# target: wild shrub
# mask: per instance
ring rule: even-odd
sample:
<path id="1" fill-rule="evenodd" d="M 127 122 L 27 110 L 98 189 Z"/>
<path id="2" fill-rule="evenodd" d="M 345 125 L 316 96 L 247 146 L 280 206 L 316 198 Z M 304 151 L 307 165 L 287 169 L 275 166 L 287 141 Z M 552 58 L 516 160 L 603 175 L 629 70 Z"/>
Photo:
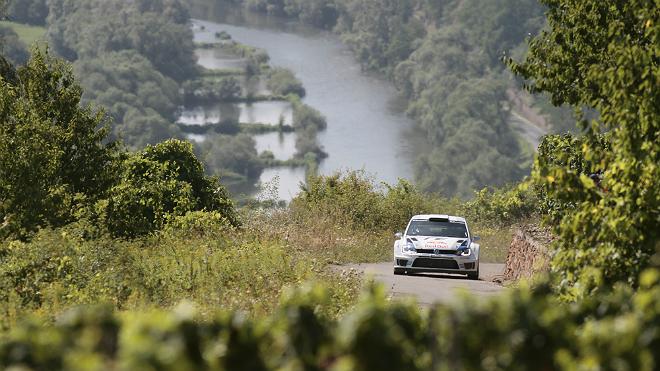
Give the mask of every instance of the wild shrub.
<path id="1" fill-rule="evenodd" d="M 301 252 L 284 239 L 257 233 L 250 229 L 237 230 L 218 213 L 192 212 L 173 220 L 164 230 L 146 237 L 129 240 L 121 240 L 105 236 L 93 239 L 86 239 L 79 236 L 76 225 L 55 230 L 43 229 L 29 242 L 2 242 L 0 249 L 0 328 L 13 327 L 20 319 L 32 313 L 47 321 L 68 308 L 83 304 L 102 303 L 121 310 L 142 310 L 155 307 L 162 308 L 173 306 L 184 299 L 194 301 L 209 315 L 217 308 L 242 310 L 252 315 L 264 315 L 277 305 L 279 296 L 287 287 L 309 281 L 332 282 L 331 301 L 325 309 L 329 315 L 336 316 L 344 311 L 354 302 L 360 282 L 355 274 L 341 274 L 327 269 L 323 260 Z"/>
<path id="2" fill-rule="evenodd" d="M 217 179 L 204 175 L 203 166 L 193 153 L 191 143 L 175 140 L 169 140 L 154 146 L 148 146 L 144 151 L 129 156 L 123 163 L 119 183 L 109 190 L 107 199 L 99 202 L 98 207 L 108 229 L 114 236 L 131 238 L 147 234 L 162 229 L 169 219 L 178 216 L 182 216 L 191 211 L 205 210 L 219 212 L 233 225 L 238 225 L 238 220 L 227 192 L 219 183 Z"/>
<path id="3" fill-rule="evenodd" d="M 464 203 L 461 207 L 464 211 L 463 214 L 472 220 L 496 225 L 511 225 L 522 221 L 527 218 L 539 213 L 539 209 L 537 195 L 535 190 L 531 188 L 529 180 L 517 185 L 498 189 L 491 189 L 485 188 L 479 191 L 475 192 L 475 197 L 471 200 Z"/>
<path id="4" fill-rule="evenodd" d="M 194 211 L 181 216 L 172 217 L 168 222 L 162 232 L 166 234 L 196 236 L 217 236 L 224 235 L 236 228 L 221 212 Z"/>
<path id="5" fill-rule="evenodd" d="M 430 208 L 425 198 L 415 187 L 406 181 L 402 180 L 395 186 L 386 186 L 380 189 L 362 172 L 350 172 L 345 174 L 338 173 L 331 176 L 314 176 L 309 178 L 300 195 L 293 200 L 291 207 L 294 212 L 304 211 L 329 218 L 340 224 L 353 227 L 357 230 L 374 230 L 378 231 L 387 230 L 393 231 L 404 227 L 411 216 Z"/>

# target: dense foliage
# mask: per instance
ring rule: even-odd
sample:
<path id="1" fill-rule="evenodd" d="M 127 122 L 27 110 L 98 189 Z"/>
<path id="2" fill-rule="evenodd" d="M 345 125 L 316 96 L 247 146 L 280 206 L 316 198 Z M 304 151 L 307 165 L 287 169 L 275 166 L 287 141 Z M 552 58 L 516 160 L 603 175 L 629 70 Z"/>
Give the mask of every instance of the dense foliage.
<path id="1" fill-rule="evenodd" d="M 98 57 L 108 52 L 126 50 L 134 50 L 146 57 L 159 72 L 178 81 L 182 80 L 194 74 L 195 68 L 192 39 L 192 32 L 188 26 L 189 16 L 185 6 L 176 0 L 141 0 L 133 2 L 129 5 L 122 1 L 107 1 L 89 0 L 77 2 L 59 0 L 49 2 L 50 43 L 57 52 L 70 59 Z"/>
<path id="2" fill-rule="evenodd" d="M 90 369 L 107 368 L 180 370 L 185 369 L 225 370 L 229 369 L 264 370 L 272 369 L 405 370 L 576 370 L 587 369 L 652 371 L 660 364 L 660 327 L 660 276 L 655 269 L 642 275 L 642 287 L 636 292 L 620 287 L 614 293 L 590 298 L 577 305 L 560 304 L 548 294 L 547 287 L 541 286 L 532 291 L 522 287 L 494 300 L 480 303 L 465 298 L 453 306 L 437 305 L 422 313 L 414 303 L 389 303 L 382 288 L 370 287 L 352 313 L 337 322 L 326 311 L 330 297 L 328 290 L 318 286 L 290 290 L 282 297 L 278 309 L 268 317 L 245 321 L 239 314 L 219 313 L 212 320 L 200 323 L 194 305 L 182 304 L 171 312 L 155 311 L 120 316 L 103 307 L 80 308 L 62 315 L 54 326 L 43 328 L 33 323 L 27 323 L 12 330 L 0 343 L 0 366 L 39 369 Z"/>
<path id="3" fill-rule="evenodd" d="M 8 18 L 14 21 L 24 23 L 36 25 L 43 25 L 46 23 L 46 19 L 48 15 L 48 9 L 47 0 L 8 0 L 8 7 L 6 10 Z"/>
<path id="4" fill-rule="evenodd" d="M 0 201 L 0 218 L 3 222 L 0 237 L 25 234 L 44 224 L 62 225 L 73 220 L 75 211 L 80 205 L 98 200 L 113 182 L 113 162 L 117 152 L 114 145 L 101 142 L 107 135 L 107 123 L 102 116 L 80 106 L 82 91 L 75 81 L 70 66 L 37 51 L 26 67 L 22 67 L 17 71 L 18 78 L 13 82 L 0 78 Z"/>
<path id="5" fill-rule="evenodd" d="M 118 52 L 109 52 L 98 58 L 81 59 L 75 63 L 74 68 L 85 91 L 84 99 L 88 102 L 93 102 L 106 108 L 110 116 L 118 123 L 113 129 L 114 137 L 121 138 L 133 148 L 140 148 L 146 145 L 174 137 L 182 137 L 180 131 L 173 123 L 176 119 L 176 112 L 181 102 L 178 84 L 173 80 L 159 73 L 145 57 L 133 50 L 126 50 Z"/>
<path id="6" fill-rule="evenodd" d="M 561 211 L 553 213 L 559 240 L 553 266 L 567 295 L 583 295 L 595 289 L 620 281 L 636 285 L 639 272 L 649 265 L 651 256 L 657 251 L 660 228 L 660 101 L 660 49 L 660 9 L 656 0 L 616 1 L 562 1 L 547 1 L 549 29 L 531 41 L 529 53 L 523 63 L 512 63 L 513 70 L 529 79 L 532 90 L 549 92 L 555 104 L 569 104 L 579 108 L 585 106 L 595 109 L 600 115 L 597 119 L 581 122 L 582 138 L 548 138 L 543 144 L 533 172 L 534 180 L 545 190 L 548 199 Z"/>
<path id="7" fill-rule="evenodd" d="M 85 90 L 84 101 L 105 105 L 115 120 L 114 137 L 121 137 L 127 145 L 135 149 L 140 148 L 146 144 L 154 144 L 166 138 L 180 138 L 181 134 L 173 124 L 177 108 L 180 104 L 179 83 L 196 75 L 197 70 L 191 31 L 188 24 L 189 16 L 185 6 L 177 0 L 143 0 L 127 3 L 123 1 L 90 0 L 78 1 L 55 0 L 49 2 L 49 43 L 57 53 L 75 63 L 77 73 Z"/>
<path id="8" fill-rule="evenodd" d="M 198 210 L 209 210 L 216 211 L 225 218 L 230 225 L 238 225 L 238 220 L 228 195 L 215 178 L 206 177 L 202 165 L 193 153 L 191 143 L 175 140 L 170 140 L 153 146 L 149 146 L 141 152 L 128 156 L 121 165 L 120 182 L 108 191 L 108 199 L 101 204 L 101 214 L 109 231 L 116 236 L 134 237 L 147 234 L 162 229 L 170 219 Z"/>

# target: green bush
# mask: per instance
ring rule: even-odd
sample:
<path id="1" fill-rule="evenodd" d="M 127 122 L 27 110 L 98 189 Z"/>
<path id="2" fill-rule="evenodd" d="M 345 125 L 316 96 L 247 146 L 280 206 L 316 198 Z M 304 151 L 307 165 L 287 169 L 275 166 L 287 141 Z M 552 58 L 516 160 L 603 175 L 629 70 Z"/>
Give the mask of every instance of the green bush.
<path id="1" fill-rule="evenodd" d="M 330 293 L 319 286 L 306 286 L 286 293 L 275 311 L 267 317 L 246 319 L 237 313 L 224 312 L 202 321 L 193 304 L 183 303 L 170 312 L 156 311 L 115 314 L 103 307 L 79 308 L 60 316 L 52 326 L 28 322 L 14 328 L 0 338 L 0 368 L 22 367 L 30 369 L 95 369 L 104 368 L 173 370 L 188 369 L 226 370 L 307 369 L 370 370 L 393 369 L 418 370 L 519 370 L 542 369 L 575 370 L 587 369 L 652 371 L 660 365 L 660 275 L 656 269 L 642 274 L 640 290 L 633 293 L 629 288 L 619 287 L 612 293 L 590 298 L 579 304 L 561 304 L 549 294 L 549 287 L 543 283 L 535 289 L 518 288 L 494 299 L 478 302 L 468 296 L 452 306 L 437 305 L 421 312 L 415 303 L 389 303 L 382 287 L 370 286 L 355 309 L 338 321 L 323 310 Z"/>
<path id="2" fill-rule="evenodd" d="M 182 216 L 191 211 L 199 210 L 218 211 L 231 225 L 238 225 L 238 220 L 231 201 L 225 189 L 218 183 L 217 179 L 205 176 L 202 165 L 193 153 L 191 143 L 177 140 L 169 140 L 154 146 L 148 146 L 144 151 L 130 156 L 124 161 L 119 182 L 109 190 L 108 198 L 99 202 L 98 207 L 108 229 L 114 236 L 127 237 L 136 237 L 161 229 L 171 217 Z"/>
<path id="3" fill-rule="evenodd" d="M 134 155 L 123 163 L 124 170 L 119 184 L 110 190 L 108 199 L 101 201 L 100 206 L 103 210 L 107 226 L 114 236 L 133 237 L 147 234 L 162 228 L 170 216 L 182 215 L 194 208 L 194 203 L 191 186 L 177 180 L 165 164 L 145 159 Z"/>
<path id="4" fill-rule="evenodd" d="M 485 188 L 475 193 L 475 198 L 462 204 L 463 214 L 474 221 L 489 223 L 495 225 L 511 225 L 522 221 L 540 212 L 536 191 L 531 186 L 529 181 L 525 181 L 515 186 L 496 189 L 491 189 Z"/>
<path id="5" fill-rule="evenodd" d="M 156 161 L 169 167 L 177 181 L 188 183 L 191 186 L 195 204 L 195 210 L 216 211 L 220 213 L 234 226 L 238 225 L 237 217 L 231 201 L 228 194 L 217 178 L 207 176 L 204 171 L 204 167 L 194 154 L 192 144 L 186 141 L 174 140 L 169 140 L 153 146 L 149 146 L 142 151 L 142 156 L 148 160 Z"/>
<path id="6" fill-rule="evenodd" d="M 225 216 L 218 212 L 194 211 L 181 216 L 176 216 L 171 218 L 163 230 L 163 233 L 178 236 L 192 235 L 202 237 L 223 235 L 235 228 L 229 220 Z"/>

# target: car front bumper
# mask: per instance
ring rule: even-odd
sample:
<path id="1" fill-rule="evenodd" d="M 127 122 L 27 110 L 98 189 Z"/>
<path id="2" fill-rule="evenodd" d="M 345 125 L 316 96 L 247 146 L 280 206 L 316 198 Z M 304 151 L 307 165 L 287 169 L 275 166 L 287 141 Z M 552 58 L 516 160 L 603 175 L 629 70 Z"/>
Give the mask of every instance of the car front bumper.
<path id="1" fill-rule="evenodd" d="M 394 261 L 394 267 L 408 271 L 421 272 L 431 272 L 457 274 L 466 274 L 478 271 L 478 259 L 472 254 L 465 256 L 460 256 L 449 254 L 425 254 L 414 253 L 410 254 L 396 254 Z"/>

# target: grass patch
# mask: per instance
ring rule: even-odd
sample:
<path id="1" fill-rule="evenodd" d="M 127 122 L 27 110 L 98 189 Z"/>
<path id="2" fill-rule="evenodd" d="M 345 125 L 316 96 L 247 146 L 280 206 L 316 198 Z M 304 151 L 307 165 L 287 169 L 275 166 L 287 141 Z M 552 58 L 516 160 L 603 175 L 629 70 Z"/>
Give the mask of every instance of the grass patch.
<path id="1" fill-rule="evenodd" d="M 4 26 L 13 29 L 18 35 L 21 41 L 25 43 L 26 45 L 31 46 L 36 42 L 44 41 L 47 30 L 45 27 L 28 25 L 20 23 L 8 21 L 0 21 L 0 26 Z"/>
<path id="2" fill-rule="evenodd" d="M 381 230 L 372 230 L 356 229 L 337 221 L 333 215 L 325 215 L 321 213 L 310 213 L 285 209 L 275 211 L 271 210 L 254 212 L 246 219 L 247 227 L 253 230 L 255 235 L 259 235 L 269 239 L 284 240 L 291 250 L 311 261 L 317 261 L 325 265 L 330 264 L 362 263 L 387 261 L 392 259 L 393 232 Z"/>
<path id="3" fill-rule="evenodd" d="M 5 315 L 0 320 L 0 328 L 10 328 L 27 316 L 34 315 L 47 322 L 53 321 L 60 313 L 79 305 L 103 303 L 122 311 L 132 310 L 143 311 L 155 308 L 172 308 L 182 301 L 192 301 L 205 319 L 212 316 L 220 309 L 241 311 L 252 317 L 269 314 L 277 307 L 281 294 L 288 288 L 296 288 L 307 282 L 324 282 L 330 286 L 332 298 L 322 310 L 332 317 L 339 316 L 354 305 L 360 286 L 360 277 L 330 270 L 323 257 L 330 253 L 319 254 L 278 232 L 276 223 L 258 229 L 259 222 L 250 222 L 242 229 L 201 223 L 204 219 L 193 216 L 184 217 L 183 222 L 149 237 L 129 241 L 102 237 L 87 241 L 80 237 L 82 230 L 77 226 L 39 232 L 31 242 L 5 242 L 0 245 L 0 312 Z M 264 216 L 245 216 L 263 221 L 268 219 Z"/>

